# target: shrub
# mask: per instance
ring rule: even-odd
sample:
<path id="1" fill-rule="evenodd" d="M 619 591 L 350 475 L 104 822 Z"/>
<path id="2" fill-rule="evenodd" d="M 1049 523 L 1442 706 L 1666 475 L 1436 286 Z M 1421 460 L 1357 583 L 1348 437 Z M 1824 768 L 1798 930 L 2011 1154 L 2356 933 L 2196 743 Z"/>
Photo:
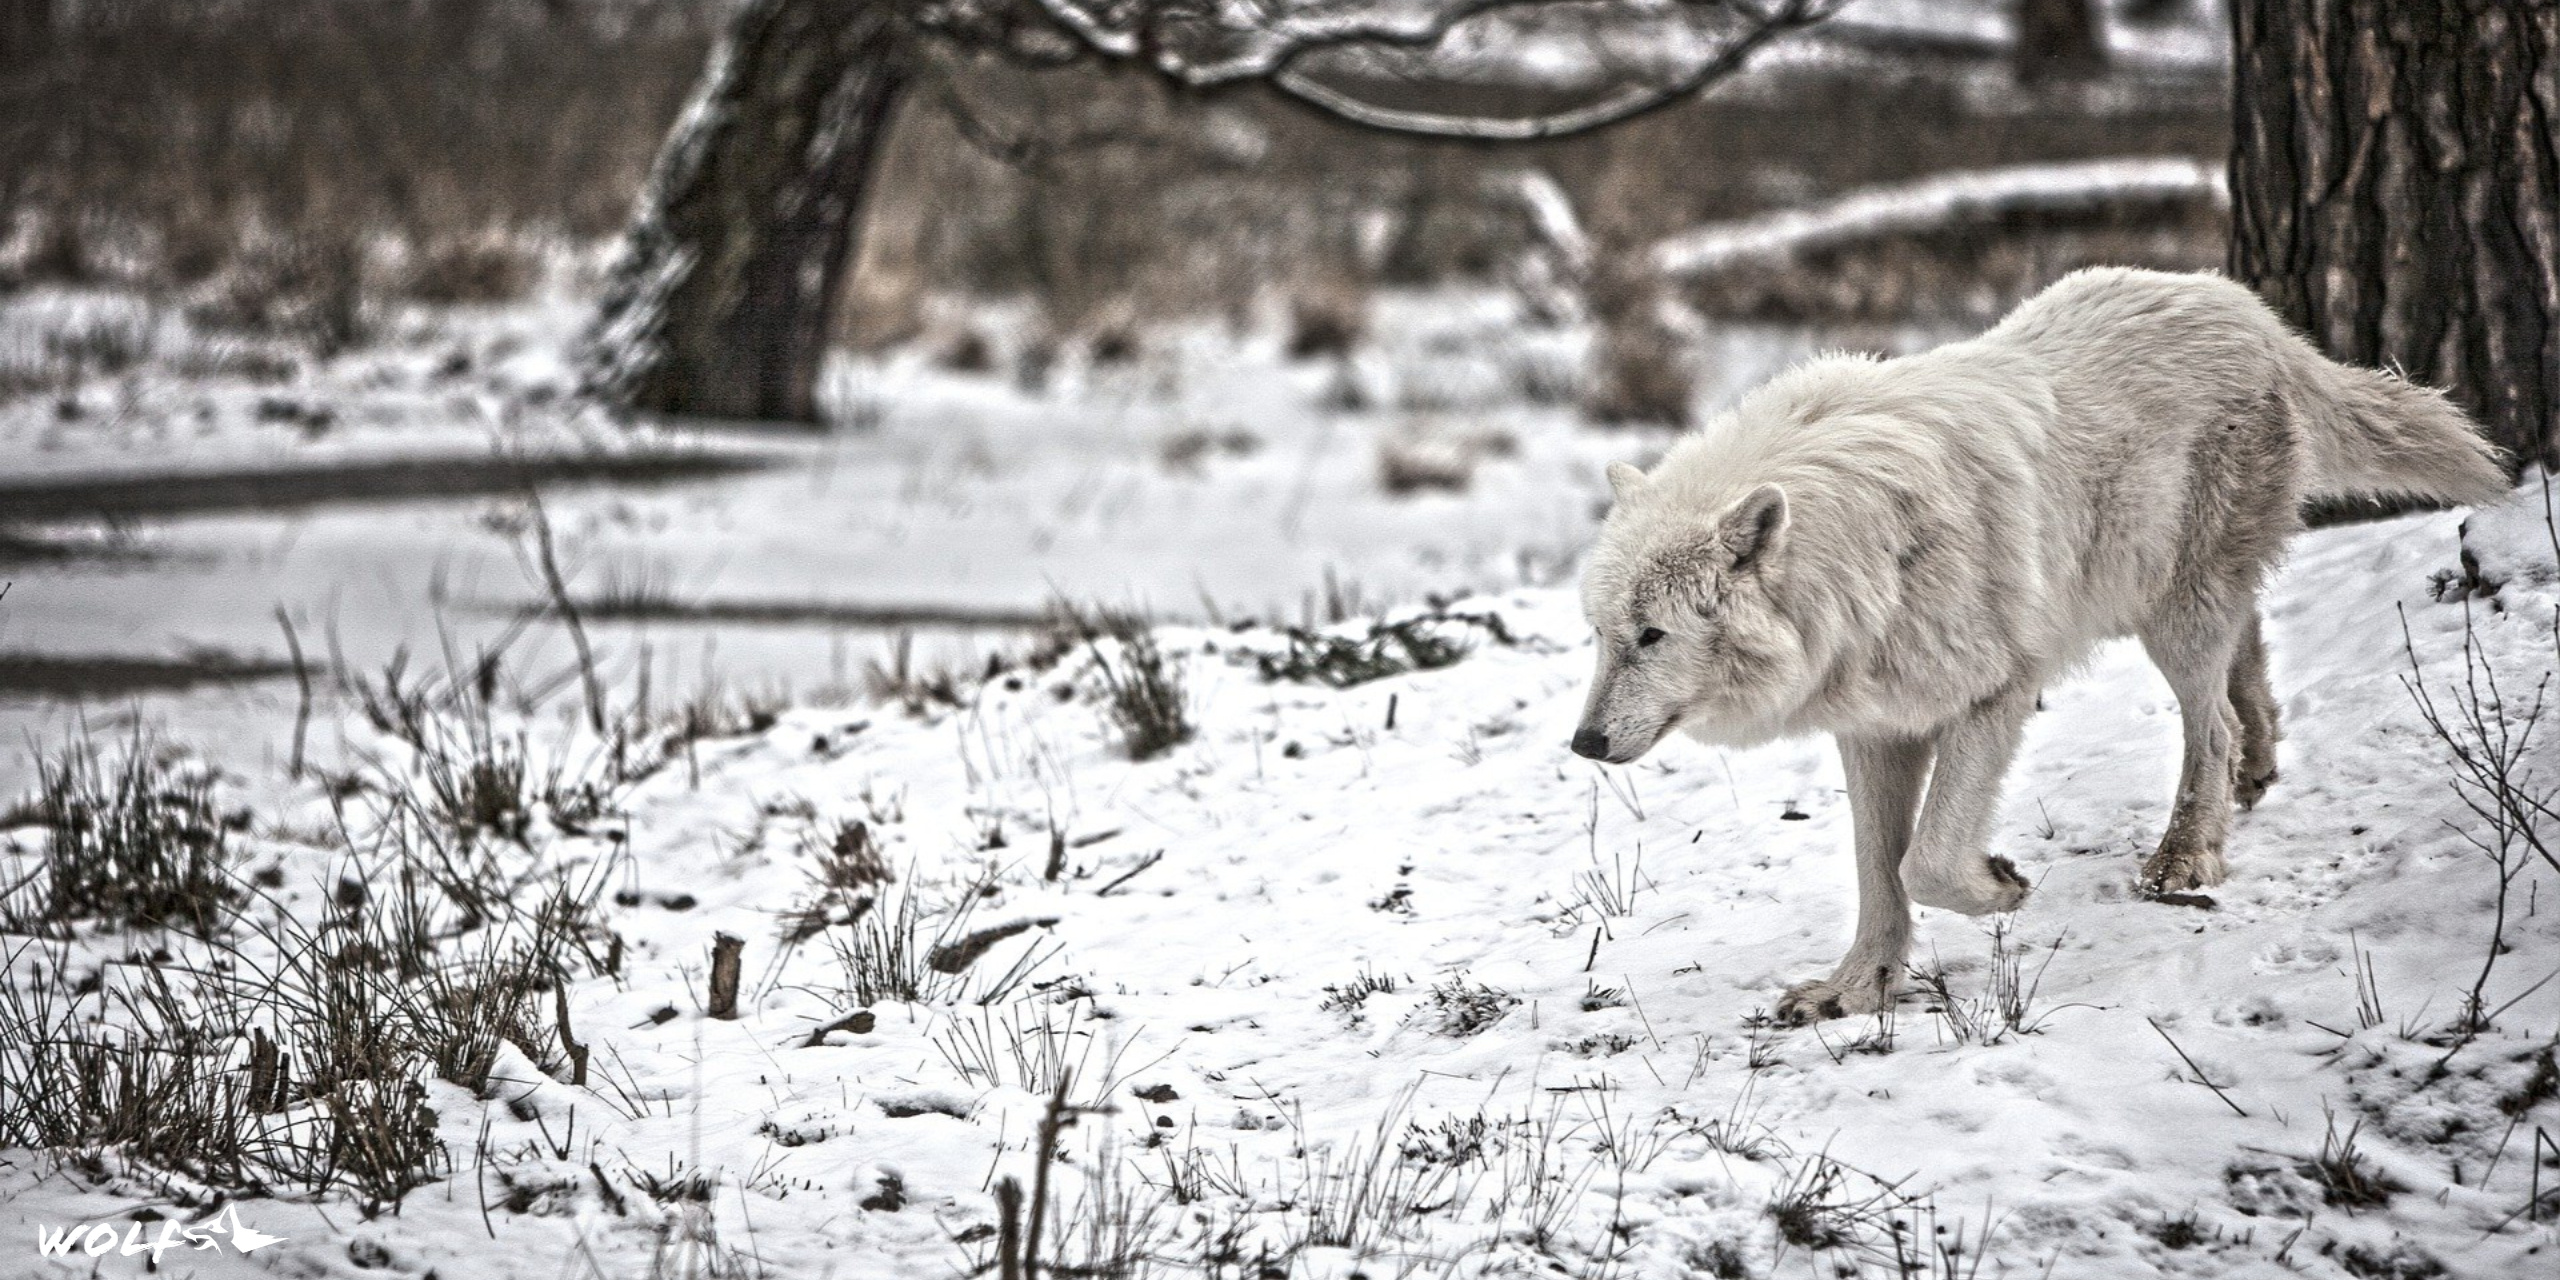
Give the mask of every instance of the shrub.
<path id="1" fill-rule="evenodd" d="M 1129 759 L 1142 761 L 1153 758 L 1192 738 L 1196 731 L 1178 663 L 1163 652 L 1147 622 L 1139 616 L 1102 607 L 1083 607 L 1062 599 L 1053 601 L 1039 641 L 1025 657 L 1023 662 L 1034 671 L 1048 669 L 1080 647 L 1090 652 L 1103 687 L 1105 725 Z M 1102 642 L 1107 639 L 1114 642 L 1107 652 Z"/>
<path id="2" fill-rule="evenodd" d="M 1014 993 L 1045 958 L 1036 939 L 1004 970 L 971 978 L 972 967 L 998 942 L 1028 930 L 1029 924 L 972 929 L 971 918 L 988 885 L 976 882 L 963 887 L 952 906 L 929 909 L 920 901 L 911 870 L 905 883 L 880 883 L 874 892 L 855 899 L 849 908 L 852 919 L 844 926 L 829 925 L 826 934 L 845 980 L 838 994 L 857 1009 L 885 1002 L 948 1003 L 971 997 L 984 1005 Z"/>
<path id="3" fill-rule="evenodd" d="M 1420 1023 L 1433 1033 L 1456 1038 L 1470 1038 L 1488 1029 L 1506 1017 L 1520 1002 L 1519 997 L 1459 975 L 1434 986 L 1427 1000 L 1409 1015 L 1408 1021 Z"/>
<path id="4" fill-rule="evenodd" d="M 1456 493 L 1465 492 L 1471 484 L 1479 456 L 1463 442 L 1443 439 L 1414 438 L 1382 441 L 1377 452 L 1379 486 L 1390 494 L 1401 497 L 1432 490 Z"/>
<path id="5" fill-rule="evenodd" d="M 1366 336 L 1368 299 L 1364 290 L 1346 279 L 1312 286 L 1292 296 L 1290 303 L 1290 329 L 1284 349 L 1288 358 L 1294 361 L 1347 357 Z"/>
<path id="6" fill-rule="evenodd" d="M 1601 425 L 1656 424 L 1684 428 L 1690 425 L 1695 388 L 1694 370 L 1681 337 L 1665 321 L 1662 285 L 1640 264 L 1613 258 L 1597 265 L 1586 296 L 1596 329 L 1583 405 L 1586 418 Z"/>
<path id="7" fill-rule="evenodd" d="M 540 279 L 542 263 L 539 254 L 502 229 L 473 234 L 441 237 L 414 249 L 387 283 L 387 291 L 425 303 L 442 305 L 501 303 L 524 297 Z"/>
<path id="8" fill-rule="evenodd" d="M 1499 644 L 1512 644 L 1512 635 L 1499 615 L 1457 613 L 1438 610 L 1393 623 L 1373 623 L 1363 637 L 1346 637 L 1300 628 L 1286 629 L 1286 653 L 1257 655 L 1256 663 L 1263 679 L 1321 683 L 1339 689 L 1417 670 L 1432 670 L 1454 665 L 1470 651 L 1464 642 L 1441 635 L 1437 629 L 1453 622 L 1479 628 Z"/>
<path id="9" fill-rule="evenodd" d="M 1596 424 L 1611 426 L 1648 424 L 1685 428 L 1691 424 L 1695 389 L 1693 371 L 1678 336 L 1654 321 L 1635 321 L 1603 328 L 1594 345 L 1594 366 L 1583 403 L 1584 416 Z"/>
<path id="10" fill-rule="evenodd" d="M 2327 1121 L 2321 1152 L 2301 1166 L 2300 1172 L 2321 1187 L 2325 1203 L 2349 1210 L 2386 1205 L 2394 1195 L 2407 1189 L 2405 1185 L 2372 1163 L 2358 1148 L 2362 1120 L 2354 1121 L 2342 1135 L 2336 1128 L 2334 1114 Z"/>
<path id="11" fill-rule="evenodd" d="M 211 287 L 207 296 L 189 310 L 190 319 L 205 327 L 229 329 L 302 341 L 324 358 L 361 344 L 369 334 L 363 287 L 363 253 L 353 238 L 341 232 L 285 238 L 250 248 Z"/>

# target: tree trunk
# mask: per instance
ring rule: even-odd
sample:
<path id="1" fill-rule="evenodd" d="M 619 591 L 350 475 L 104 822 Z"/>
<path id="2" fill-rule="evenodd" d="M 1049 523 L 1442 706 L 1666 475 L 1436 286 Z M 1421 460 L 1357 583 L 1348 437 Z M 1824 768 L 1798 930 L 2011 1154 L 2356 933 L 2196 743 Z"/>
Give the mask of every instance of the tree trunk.
<path id="1" fill-rule="evenodd" d="M 0 0 L 0 73 L 32 65 L 45 57 L 51 50 L 55 27 L 55 0 Z"/>
<path id="2" fill-rule="evenodd" d="M 865 194 L 905 80 L 899 32 L 892 0 L 747 0 L 732 19 L 691 102 L 659 156 L 614 266 L 587 346 L 588 384 L 611 401 L 649 412 L 816 423 L 816 378 L 842 276 L 850 266 Z"/>
<path id="3" fill-rule="evenodd" d="M 2482 421 L 2518 464 L 2550 460 L 2560 404 L 2560 150 L 2560 9 L 2545 0 L 2236 0 L 2230 269 L 2336 360 L 2393 369 L 2441 388 Z"/>
<path id="4" fill-rule="evenodd" d="M 2017 0 L 2014 54 L 2014 77 L 2023 85 L 2097 79 L 2105 73 L 2108 61 L 2101 0 Z"/>

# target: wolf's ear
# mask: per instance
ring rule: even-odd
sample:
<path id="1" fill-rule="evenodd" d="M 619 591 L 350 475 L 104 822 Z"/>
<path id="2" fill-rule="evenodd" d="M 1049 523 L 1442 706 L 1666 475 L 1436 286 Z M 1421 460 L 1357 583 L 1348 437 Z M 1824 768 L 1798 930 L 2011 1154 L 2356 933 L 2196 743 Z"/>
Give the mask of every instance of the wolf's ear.
<path id="1" fill-rule="evenodd" d="M 1645 473 L 1634 465 L 1624 462 L 1612 462 L 1605 471 L 1615 500 L 1623 501 L 1639 490 L 1646 482 Z"/>
<path id="2" fill-rule="evenodd" d="M 1763 484 L 1754 489 L 1726 512 L 1719 522 L 1719 534 L 1732 556 L 1735 568 L 1749 567 L 1775 550 L 1788 521 L 1788 506 L 1784 491 L 1774 484 Z"/>

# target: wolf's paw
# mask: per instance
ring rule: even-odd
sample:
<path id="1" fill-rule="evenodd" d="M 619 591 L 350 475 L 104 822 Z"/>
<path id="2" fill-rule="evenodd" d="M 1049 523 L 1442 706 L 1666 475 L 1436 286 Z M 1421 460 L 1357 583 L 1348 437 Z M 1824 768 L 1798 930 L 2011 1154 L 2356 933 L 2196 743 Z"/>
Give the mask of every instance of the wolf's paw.
<path id="1" fill-rule="evenodd" d="M 2008 859 L 1994 855 L 1949 872 L 1917 863 L 1906 864 L 1902 875 L 1909 898 L 1920 904 L 1970 915 L 1994 914 L 2016 910 L 2028 896 L 2030 884 Z"/>
<path id="2" fill-rule="evenodd" d="M 2146 860 L 2136 884 L 2143 893 L 2153 895 L 2184 892 L 2219 885 L 2228 877 L 2227 862 L 2219 849 L 2164 846 Z"/>
<path id="3" fill-rule="evenodd" d="M 1835 975 L 1831 978 L 1803 982 L 1790 987 L 1780 1000 L 1775 1011 L 1775 1018 L 1784 1024 L 1800 1026 L 1831 1019 L 1881 1012 L 1893 1002 L 1889 986 L 1880 970 L 1872 982 Z"/>
<path id="4" fill-rule="evenodd" d="M 2278 769 L 2271 765 L 2266 766 L 2262 773 L 2251 774 L 2247 765 L 2236 766 L 2233 790 L 2234 799 L 2242 810 L 2252 809 L 2279 777 Z"/>

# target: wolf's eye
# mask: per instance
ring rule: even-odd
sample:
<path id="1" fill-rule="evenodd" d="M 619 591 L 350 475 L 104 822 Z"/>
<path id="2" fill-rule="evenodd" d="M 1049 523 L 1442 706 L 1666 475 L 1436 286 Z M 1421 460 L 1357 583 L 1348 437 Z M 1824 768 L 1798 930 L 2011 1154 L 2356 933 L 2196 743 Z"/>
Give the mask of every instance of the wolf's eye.
<path id="1" fill-rule="evenodd" d="M 1665 638 L 1665 632 L 1658 628 L 1649 627 L 1642 630 L 1637 638 L 1638 647 L 1651 647 Z"/>

